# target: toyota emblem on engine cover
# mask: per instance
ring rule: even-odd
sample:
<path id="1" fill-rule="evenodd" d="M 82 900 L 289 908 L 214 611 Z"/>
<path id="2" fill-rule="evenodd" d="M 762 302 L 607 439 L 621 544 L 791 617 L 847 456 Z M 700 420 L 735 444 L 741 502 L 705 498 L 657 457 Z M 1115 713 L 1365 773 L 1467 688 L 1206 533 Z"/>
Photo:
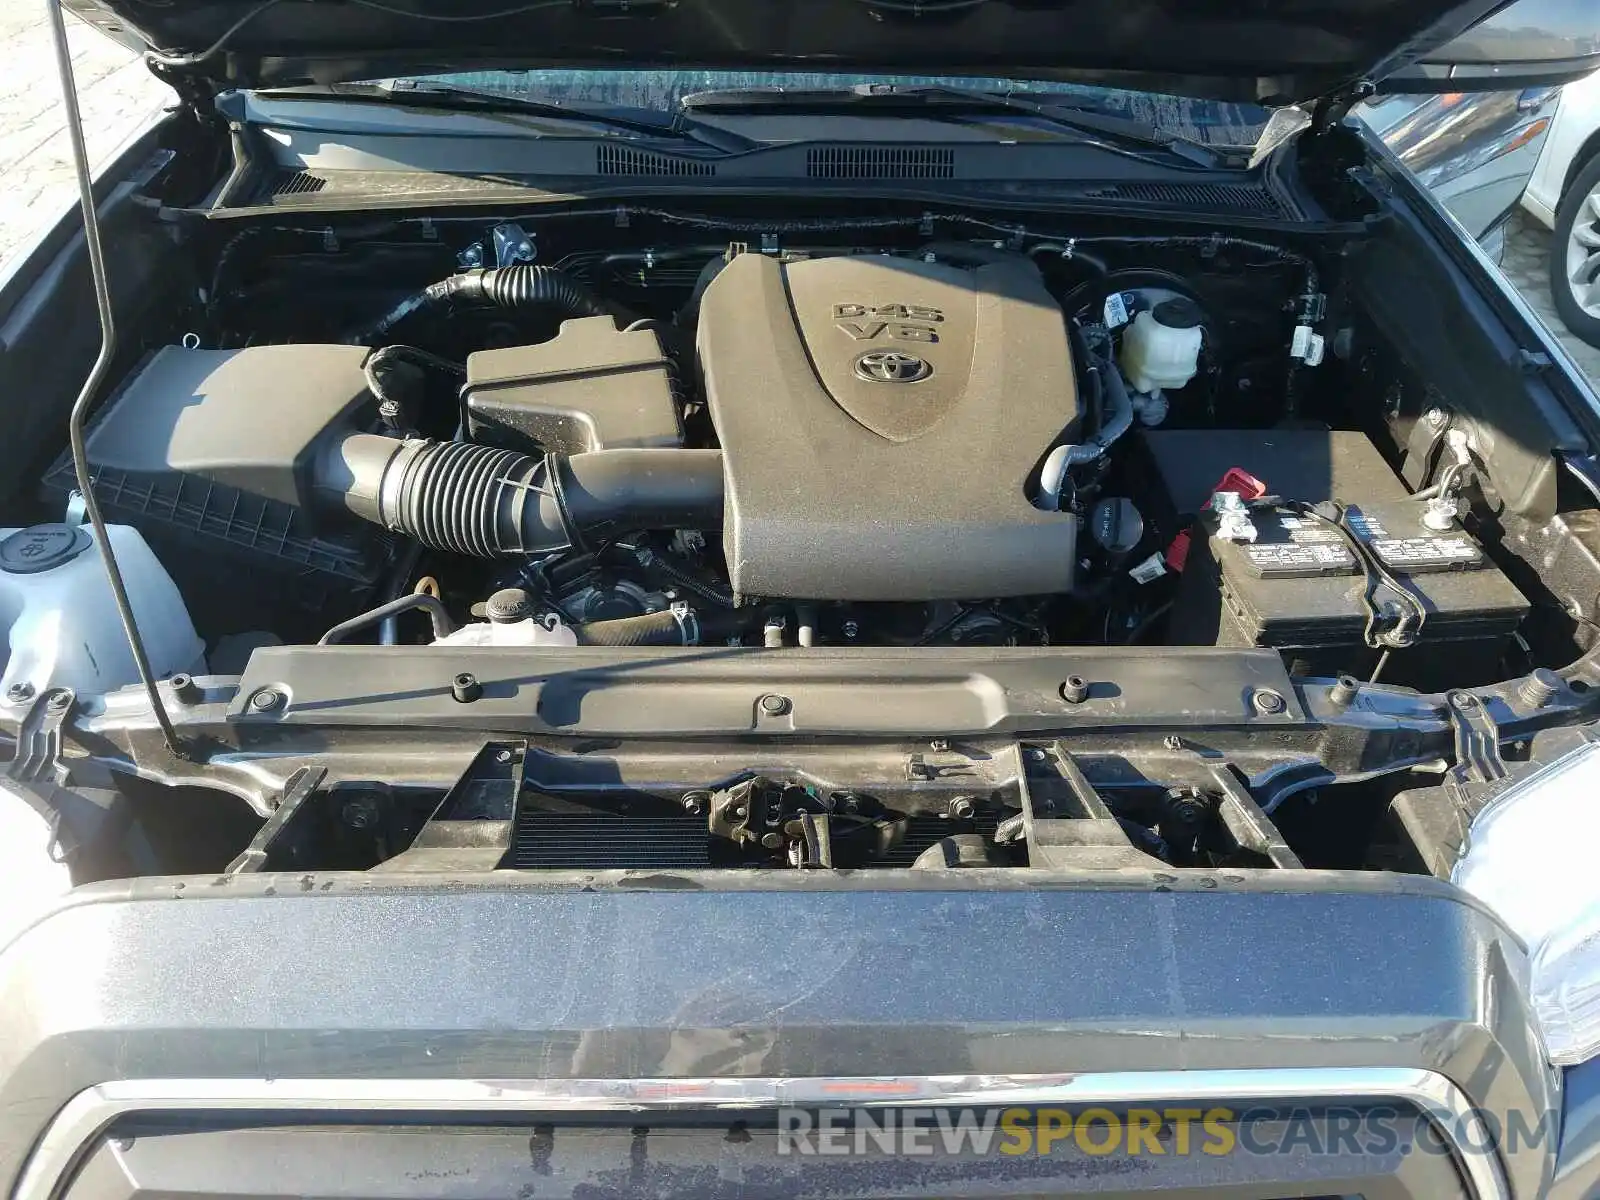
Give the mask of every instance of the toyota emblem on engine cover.
<path id="1" fill-rule="evenodd" d="M 908 383 L 923 380 L 933 373 L 931 365 L 919 356 L 899 351 L 887 350 L 877 350 L 864 353 L 855 360 L 855 374 L 865 381 L 889 383 Z"/>

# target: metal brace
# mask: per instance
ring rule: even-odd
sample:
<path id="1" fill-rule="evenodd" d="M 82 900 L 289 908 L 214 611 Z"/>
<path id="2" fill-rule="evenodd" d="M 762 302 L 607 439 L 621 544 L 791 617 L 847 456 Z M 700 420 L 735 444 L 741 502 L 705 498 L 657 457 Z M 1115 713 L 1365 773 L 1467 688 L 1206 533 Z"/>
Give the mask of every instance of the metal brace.
<path id="1" fill-rule="evenodd" d="M 76 838 L 63 832 L 64 819 L 63 795 L 69 774 L 61 759 L 63 726 L 74 705 L 75 695 L 70 688 L 49 689 L 37 697 L 19 722 L 14 759 L 6 766 L 6 774 L 12 782 L 9 790 L 30 805 L 50 826 L 50 855 L 56 862 L 70 862 L 77 850 Z"/>
<path id="2" fill-rule="evenodd" d="M 61 762 L 62 727 L 75 702 L 75 694 L 70 688 L 49 689 L 37 697 L 19 723 L 15 756 L 6 769 L 8 777 L 18 782 L 32 785 L 63 786 L 67 781 L 67 772 Z"/>
<path id="3" fill-rule="evenodd" d="M 288 780 L 277 808 L 257 832 L 247 849 L 230 862 L 226 870 L 227 874 L 258 872 L 265 865 L 271 844 L 300 808 L 318 791 L 328 774 L 326 767 L 314 766 L 301 768 Z"/>
<path id="4" fill-rule="evenodd" d="M 519 263 L 533 263 L 537 257 L 537 249 L 533 238 L 519 224 L 507 222 L 494 226 L 491 231 L 496 267 L 503 268 Z"/>
<path id="5" fill-rule="evenodd" d="M 1485 704 L 1472 692 L 1452 691 L 1446 695 L 1454 732 L 1456 765 L 1450 771 L 1457 784 L 1497 782 L 1506 778 L 1508 771 L 1499 749 L 1499 728 Z"/>

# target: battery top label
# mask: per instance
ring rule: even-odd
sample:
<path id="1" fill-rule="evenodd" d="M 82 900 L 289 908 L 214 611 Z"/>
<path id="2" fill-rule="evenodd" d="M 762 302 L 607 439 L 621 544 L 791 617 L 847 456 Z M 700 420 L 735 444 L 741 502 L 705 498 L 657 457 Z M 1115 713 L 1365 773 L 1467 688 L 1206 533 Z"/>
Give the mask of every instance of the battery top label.
<path id="1" fill-rule="evenodd" d="M 1246 562 L 1253 572 L 1264 578 L 1306 577 L 1350 573 L 1356 565 L 1354 557 L 1343 544 L 1335 541 L 1309 540 L 1296 540 L 1283 542 L 1254 544 L 1241 548 Z"/>
<path id="2" fill-rule="evenodd" d="M 1483 565 L 1486 560 L 1480 548 L 1466 535 L 1425 535 L 1416 537 L 1376 539 L 1369 542 L 1371 549 L 1386 566 L 1406 573 L 1466 569 Z"/>

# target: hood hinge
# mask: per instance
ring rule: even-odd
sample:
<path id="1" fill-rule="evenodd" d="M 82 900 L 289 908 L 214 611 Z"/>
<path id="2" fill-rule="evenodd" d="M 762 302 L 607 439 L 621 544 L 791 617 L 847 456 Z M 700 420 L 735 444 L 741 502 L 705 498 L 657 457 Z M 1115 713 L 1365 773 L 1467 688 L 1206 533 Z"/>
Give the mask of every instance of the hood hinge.
<path id="1" fill-rule="evenodd" d="M 173 89 L 178 98 L 178 106 L 186 115 L 199 124 L 215 123 L 218 119 L 215 110 L 216 92 L 204 78 L 191 72 L 173 68 L 156 61 L 153 55 L 146 54 L 145 61 L 147 68 L 153 76 Z"/>
<path id="2" fill-rule="evenodd" d="M 1308 135 L 1314 137 L 1320 136 L 1339 126 L 1355 106 L 1370 98 L 1376 91 L 1376 84 L 1370 79 L 1360 79 L 1343 90 L 1320 98 L 1313 107 L 1311 124 Z"/>

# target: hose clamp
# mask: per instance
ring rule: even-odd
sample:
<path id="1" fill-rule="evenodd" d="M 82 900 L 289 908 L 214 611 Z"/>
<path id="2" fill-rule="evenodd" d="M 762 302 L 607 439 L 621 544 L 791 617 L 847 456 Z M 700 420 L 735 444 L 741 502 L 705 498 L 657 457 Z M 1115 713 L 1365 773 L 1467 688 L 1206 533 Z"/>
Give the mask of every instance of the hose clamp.
<path id="1" fill-rule="evenodd" d="M 669 612 L 679 626 L 682 644 L 686 646 L 700 645 L 700 629 L 697 616 L 688 603 L 678 600 L 670 606 Z"/>
<path id="2" fill-rule="evenodd" d="M 383 470 L 376 498 L 379 518 L 383 526 L 392 531 L 404 529 L 403 512 L 407 489 L 406 482 L 418 457 L 429 449 L 430 443 L 419 439 L 401 439 Z"/>
<path id="3" fill-rule="evenodd" d="M 564 472 L 567 456 L 554 452 L 547 452 L 544 458 L 546 480 L 566 539 L 571 549 L 580 554 L 589 553 L 589 548 L 572 516 L 564 488 Z"/>

